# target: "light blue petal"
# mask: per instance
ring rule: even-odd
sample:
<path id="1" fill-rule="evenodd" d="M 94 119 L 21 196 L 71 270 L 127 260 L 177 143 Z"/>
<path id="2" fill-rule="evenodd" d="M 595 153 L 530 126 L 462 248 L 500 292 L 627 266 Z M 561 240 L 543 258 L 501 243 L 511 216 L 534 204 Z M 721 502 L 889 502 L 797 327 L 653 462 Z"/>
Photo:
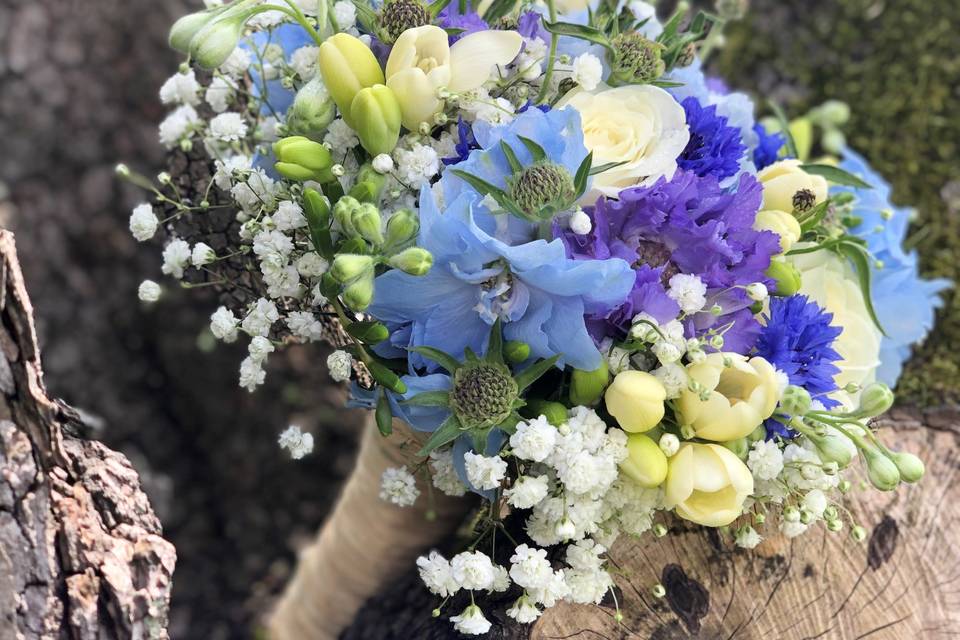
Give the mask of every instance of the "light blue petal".
<path id="1" fill-rule="evenodd" d="M 407 387 L 407 392 L 401 395 L 388 391 L 388 400 L 394 416 L 403 420 L 415 430 L 425 432 L 433 432 L 449 417 L 450 411 L 444 407 L 424 407 L 401 404 L 400 400 L 406 400 L 422 392 L 450 390 L 452 384 L 450 376 L 443 374 L 432 374 L 424 376 L 409 375 L 401 377 Z"/>

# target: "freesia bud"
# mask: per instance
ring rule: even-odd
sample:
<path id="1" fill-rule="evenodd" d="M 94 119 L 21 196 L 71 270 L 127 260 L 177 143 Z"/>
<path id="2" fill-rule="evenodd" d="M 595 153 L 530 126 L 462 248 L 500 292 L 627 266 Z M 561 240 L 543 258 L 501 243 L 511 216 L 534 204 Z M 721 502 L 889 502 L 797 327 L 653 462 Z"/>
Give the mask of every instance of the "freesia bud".
<path id="1" fill-rule="evenodd" d="M 417 215 L 410 209 L 401 209 L 393 214 L 387 222 L 386 228 L 385 247 L 392 248 L 398 248 L 408 242 L 415 237 L 419 229 L 419 220 Z"/>
<path id="2" fill-rule="evenodd" d="M 914 483 L 920 480 L 925 473 L 925 467 L 923 462 L 915 455 L 905 452 L 894 453 L 890 456 L 897 468 L 903 481 L 909 483 Z"/>
<path id="3" fill-rule="evenodd" d="M 767 276 L 775 281 L 775 286 L 774 293 L 779 296 L 791 296 L 795 294 L 799 291 L 801 284 L 801 275 L 799 271 L 793 264 L 780 260 L 772 260 L 766 272 Z"/>
<path id="4" fill-rule="evenodd" d="M 860 404 L 857 413 L 864 417 L 876 417 L 886 412 L 892 406 L 894 399 L 894 394 L 887 385 L 881 382 L 874 382 L 867 386 L 862 393 L 860 399 Z"/>
<path id="5" fill-rule="evenodd" d="M 367 202 L 375 204 L 379 203 L 382 192 L 386 183 L 386 177 L 374 169 L 370 163 L 366 163 L 359 168 L 357 173 L 355 186 L 352 188 L 350 194 L 361 202 Z"/>
<path id="6" fill-rule="evenodd" d="M 178 19 L 173 25 L 170 30 L 168 40 L 169 45 L 174 49 L 182 53 L 188 53 L 190 50 L 190 44 L 195 35 L 206 25 L 215 18 L 216 13 L 206 11 L 189 14 Z"/>
<path id="7" fill-rule="evenodd" d="M 207 69 L 214 69 L 220 66 L 225 62 L 236 47 L 242 35 L 249 13 L 222 16 L 210 21 L 199 29 L 191 40 L 189 45 L 190 55 L 203 67 Z"/>
<path id="8" fill-rule="evenodd" d="M 658 445 L 647 435 L 639 433 L 630 434 L 627 440 L 628 457 L 620 465 L 621 471 L 645 488 L 653 488 L 662 484 L 666 477 L 668 468 L 667 457 Z"/>
<path id="9" fill-rule="evenodd" d="M 357 233 L 353 226 L 352 219 L 353 213 L 360 208 L 360 202 L 350 195 L 339 198 L 334 206 L 333 213 L 335 219 L 344 233 L 351 235 Z"/>
<path id="10" fill-rule="evenodd" d="M 351 217 L 351 222 L 354 229 L 366 240 L 376 245 L 380 245 L 383 241 L 383 237 L 381 229 L 382 221 L 379 211 L 375 205 L 368 203 L 364 203 L 353 210 Z"/>
<path id="11" fill-rule="evenodd" d="M 599 368 L 592 371 L 574 369 L 571 376 L 570 401 L 575 405 L 589 406 L 597 402 L 609 384 L 609 370 L 607 362 L 603 360 Z"/>
<path id="12" fill-rule="evenodd" d="M 332 277 L 342 284 L 348 284 L 368 273 L 372 273 L 373 269 L 373 258 L 367 255 L 347 254 L 340 254 L 334 260 L 329 271 Z"/>
<path id="13" fill-rule="evenodd" d="M 356 280 L 347 286 L 342 295 L 344 301 L 347 306 L 357 311 L 364 311 L 371 303 L 373 298 L 374 288 L 374 274 L 372 269 Z"/>
<path id="14" fill-rule="evenodd" d="M 390 153 L 395 147 L 398 141 L 401 123 L 400 106 L 392 90 L 385 85 L 379 84 L 359 90 L 351 104 L 351 120 L 363 147 L 373 156 Z"/>
<path id="15" fill-rule="evenodd" d="M 562 403 L 535 399 L 528 401 L 524 409 L 527 416 L 534 417 L 544 416 L 551 425 L 558 426 L 567 422 L 568 416 L 567 409 Z"/>
<path id="16" fill-rule="evenodd" d="M 659 424 L 665 413 L 666 390 L 661 382 L 654 376 L 645 372 L 629 370 L 618 374 L 605 392 L 605 401 L 608 412 L 615 418 L 622 429 L 629 432 L 646 432 Z"/>
<path id="17" fill-rule="evenodd" d="M 812 400 L 808 391 L 801 387 L 794 385 L 788 385 L 784 392 L 780 402 L 780 407 L 788 414 L 794 416 L 801 416 L 810 411 Z"/>
<path id="18" fill-rule="evenodd" d="M 429 251 L 420 247 L 411 247 L 389 258 L 389 265 L 400 270 L 410 275 L 419 276 L 425 275 L 429 271 L 433 264 L 433 256 Z"/>
<path id="19" fill-rule="evenodd" d="M 283 177 L 293 180 L 302 181 L 313 180 L 319 182 L 328 182 L 333 179 L 331 171 L 332 161 L 330 152 L 324 145 L 302 136 L 292 136 L 280 140 L 273 144 L 273 149 L 276 159 L 275 168 Z"/>
<path id="20" fill-rule="evenodd" d="M 320 45 L 319 58 L 319 69 L 325 85 L 332 96 L 347 123 L 356 131 L 351 114 L 351 109 L 354 98 L 362 89 L 385 83 L 383 72 L 376 58 L 370 49 L 359 39 L 346 33 L 337 33 L 329 38 Z"/>
<path id="21" fill-rule="evenodd" d="M 897 488 L 901 479 L 900 473 L 896 464 L 885 455 L 879 451 L 872 448 L 865 448 L 863 452 L 867 462 L 868 470 L 868 477 L 872 485 L 882 491 L 891 491 Z"/>
<path id="22" fill-rule="evenodd" d="M 287 113 L 286 125 L 288 133 L 295 136 L 304 136 L 317 142 L 321 142 L 324 134 L 335 116 L 336 108 L 332 98 L 320 77 L 314 77 L 298 91 Z"/>

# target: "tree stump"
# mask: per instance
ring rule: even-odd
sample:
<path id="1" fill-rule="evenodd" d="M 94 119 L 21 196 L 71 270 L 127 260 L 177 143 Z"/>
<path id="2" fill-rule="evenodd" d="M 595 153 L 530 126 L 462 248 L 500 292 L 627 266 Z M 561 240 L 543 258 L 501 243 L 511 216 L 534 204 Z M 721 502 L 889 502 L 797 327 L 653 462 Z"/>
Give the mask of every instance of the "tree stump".
<path id="1" fill-rule="evenodd" d="M 847 532 L 831 534 L 821 524 L 793 541 L 774 534 L 752 552 L 735 548 L 728 534 L 673 520 L 668 536 L 619 540 L 610 556 L 616 573 L 617 599 L 624 620 L 618 624 L 613 597 L 599 606 L 561 605 L 549 611 L 531 627 L 517 626 L 503 616 L 502 595 L 497 610 L 485 609 L 494 625 L 489 638 L 527 640 L 652 638 L 658 640 L 694 638 L 747 639 L 775 638 L 890 639 L 913 638 L 931 640 L 960 636 L 960 485 L 956 482 L 960 463 L 960 407 L 922 411 L 898 410 L 882 424 L 881 439 L 918 455 L 927 463 L 927 476 L 919 483 L 890 493 L 854 489 L 842 503 L 871 534 L 863 543 L 854 542 Z M 412 567 L 408 573 L 366 604 L 342 638 L 347 640 L 434 639 L 459 637 L 446 617 L 460 612 L 453 602 L 439 619 L 430 619 L 430 612 L 439 602 L 422 587 Z M 655 598 L 650 591 L 658 583 L 667 589 L 664 598 Z"/>
<path id="2" fill-rule="evenodd" d="M 176 557 L 174 547 L 162 538 L 161 526 L 139 484 L 139 477 L 125 457 L 83 436 L 87 428 L 80 414 L 65 404 L 49 398 L 43 385 L 41 364 L 32 311 L 10 232 L 0 230 L 0 461 L 0 638 L 101 640 L 106 638 L 165 639 L 172 574 Z"/>

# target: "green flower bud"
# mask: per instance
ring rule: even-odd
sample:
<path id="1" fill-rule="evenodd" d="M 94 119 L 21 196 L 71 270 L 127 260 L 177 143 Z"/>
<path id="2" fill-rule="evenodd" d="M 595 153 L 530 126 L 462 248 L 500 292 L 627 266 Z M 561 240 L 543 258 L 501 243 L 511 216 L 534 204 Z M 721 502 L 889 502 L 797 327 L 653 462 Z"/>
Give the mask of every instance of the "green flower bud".
<path id="1" fill-rule="evenodd" d="M 385 246 L 392 249 L 399 248 L 414 238 L 419 230 L 419 220 L 417 215 L 410 209 L 403 209 L 394 213 L 389 219 L 386 226 Z"/>
<path id="2" fill-rule="evenodd" d="M 350 107 L 352 124 L 360 139 L 362 146 L 373 156 L 392 152 L 398 141 L 401 123 L 401 112 L 399 102 L 391 89 L 382 83 L 360 90 L 356 95 Z"/>
<path id="3" fill-rule="evenodd" d="M 821 459 L 825 462 L 833 462 L 842 468 L 847 467 L 856 455 L 857 451 L 856 445 L 851 440 L 835 429 L 829 427 L 825 435 L 812 434 L 807 436 L 816 447 Z"/>
<path id="4" fill-rule="evenodd" d="M 570 394 L 570 401 L 575 405 L 582 405 L 587 406 L 595 404 L 602 396 L 610 381 L 608 363 L 604 359 L 598 369 L 587 371 L 574 369 L 571 376 Z"/>
<path id="5" fill-rule="evenodd" d="M 540 400 L 529 400 L 523 410 L 523 414 L 528 417 L 533 418 L 543 415 L 552 426 L 560 426 L 568 420 L 567 409 L 562 403 Z"/>
<path id="6" fill-rule="evenodd" d="M 178 19 L 173 25 L 170 30 L 168 40 L 169 45 L 174 49 L 182 53 L 189 53 L 191 41 L 198 32 L 212 20 L 216 17 L 217 12 L 206 11 L 189 14 Z"/>
<path id="7" fill-rule="evenodd" d="M 799 291 L 801 284 L 801 275 L 797 268 L 792 264 L 781 260 L 773 260 L 767 270 L 766 275 L 775 281 L 776 285 L 774 291 L 775 295 L 782 296 L 791 296 L 795 294 Z"/>
<path id="8" fill-rule="evenodd" d="M 280 140 L 273 144 L 273 149 L 276 159 L 275 168 L 281 175 L 289 179 L 301 181 L 312 180 L 320 182 L 328 182 L 334 179 L 330 170 L 332 163 L 331 153 L 324 145 L 302 136 L 292 136 Z"/>
<path id="9" fill-rule="evenodd" d="M 788 385 L 784 392 L 780 402 L 780 406 L 785 413 L 794 416 L 801 416 L 810 411 L 812 400 L 808 391 L 801 387 L 794 385 Z"/>
<path id="10" fill-rule="evenodd" d="M 866 530 L 862 526 L 858 525 L 851 528 L 851 537 L 857 542 L 862 542 L 866 537 Z"/>
<path id="11" fill-rule="evenodd" d="M 329 271 L 333 278 L 342 284 L 348 284 L 368 274 L 372 274 L 373 270 L 373 258 L 368 255 L 346 254 L 340 254 L 334 260 Z"/>
<path id="12" fill-rule="evenodd" d="M 909 483 L 914 483 L 920 480 L 925 473 L 925 467 L 923 462 L 915 455 L 905 452 L 900 452 L 889 455 L 897 468 L 903 481 Z"/>
<path id="13" fill-rule="evenodd" d="M 665 45 L 649 40 L 637 32 L 631 31 L 616 35 L 611 42 L 612 50 L 608 50 L 607 57 L 611 65 L 611 71 L 608 81 L 609 85 L 616 86 L 630 84 L 648 84 L 659 78 L 665 71 L 665 64 L 661 57 Z"/>
<path id="14" fill-rule="evenodd" d="M 386 176 L 374 170 L 370 163 L 364 163 L 357 172 L 356 183 L 349 194 L 361 202 L 367 202 L 375 204 L 379 203 L 382 192 L 386 183 Z"/>
<path id="15" fill-rule="evenodd" d="M 826 521 L 826 525 L 829 531 L 834 532 L 840 532 L 843 528 L 843 521 L 839 519 L 831 519 Z"/>
<path id="16" fill-rule="evenodd" d="M 858 414 L 864 417 L 876 417 L 886 412 L 892 406 L 894 399 L 894 394 L 887 385 L 881 382 L 874 382 L 867 386 L 863 391 L 860 398 L 860 404 L 857 411 Z"/>
<path id="17" fill-rule="evenodd" d="M 882 491 L 891 491 L 897 488 L 901 479 L 900 473 L 895 463 L 885 455 L 876 449 L 870 448 L 862 450 L 867 460 L 868 472 L 868 477 L 872 485 Z"/>
<path id="18" fill-rule="evenodd" d="M 525 361 L 530 357 L 531 351 L 529 343 L 520 341 L 507 341 L 504 346 L 504 356 L 509 363 L 514 364 L 519 364 Z"/>
<path id="19" fill-rule="evenodd" d="M 342 297 L 345 304 L 350 308 L 356 311 L 364 311 L 371 303 L 373 298 L 374 288 L 374 274 L 372 268 L 346 287 L 343 292 Z"/>
<path id="20" fill-rule="evenodd" d="M 382 220 L 379 212 L 376 206 L 370 203 L 363 203 L 358 208 L 354 209 L 351 218 L 353 228 L 366 240 L 376 245 L 382 244 L 383 240 L 383 235 L 381 230 Z"/>
<path id="21" fill-rule="evenodd" d="M 252 15 L 248 12 L 238 14 L 227 14 L 210 21 L 199 29 L 191 39 L 189 47 L 190 55 L 203 67 L 207 69 L 215 69 L 224 63 L 236 47 L 243 34 L 246 20 Z"/>
<path id="22" fill-rule="evenodd" d="M 320 77 L 315 77 L 298 91 L 291 106 L 288 110 L 286 123 L 287 131 L 290 135 L 306 137 L 317 142 L 321 142 L 325 131 L 336 115 L 336 106 L 326 87 Z"/>
<path id="23" fill-rule="evenodd" d="M 399 269 L 408 274 L 416 276 L 420 276 L 425 275 L 429 271 L 433 264 L 433 255 L 428 251 L 420 247 L 411 247 L 389 258 L 388 263 L 393 267 Z"/>
<path id="24" fill-rule="evenodd" d="M 733 452 L 740 459 L 745 460 L 749 452 L 750 445 L 746 437 L 745 437 L 721 443 L 724 447 Z"/>
<path id="25" fill-rule="evenodd" d="M 325 85 L 329 91 L 348 124 L 355 129 L 351 115 L 351 108 L 354 98 L 362 89 L 385 83 L 383 72 L 376 58 L 370 49 L 360 39 L 345 33 L 337 33 L 329 38 L 320 45 L 318 66 Z"/>
<path id="26" fill-rule="evenodd" d="M 335 204 L 333 210 L 333 214 L 341 229 L 345 234 L 352 235 L 358 233 L 353 226 L 352 219 L 353 213 L 360 208 L 360 202 L 352 196 L 343 196 Z"/>
<path id="27" fill-rule="evenodd" d="M 386 340 L 389 336 L 389 331 L 387 327 L 378 321 L 360 321 L 351 323 L 346 329 L 349 334 L 361 342 L 368 344 L 377 344 Z"/>
<path id="28" fill-rule="evenodd" d="M 758 441 L 765 439 L 767 434 L 765 426 L 761 424 L 750 433 L 747 437 L 749 441 L 750 445 Z"/>

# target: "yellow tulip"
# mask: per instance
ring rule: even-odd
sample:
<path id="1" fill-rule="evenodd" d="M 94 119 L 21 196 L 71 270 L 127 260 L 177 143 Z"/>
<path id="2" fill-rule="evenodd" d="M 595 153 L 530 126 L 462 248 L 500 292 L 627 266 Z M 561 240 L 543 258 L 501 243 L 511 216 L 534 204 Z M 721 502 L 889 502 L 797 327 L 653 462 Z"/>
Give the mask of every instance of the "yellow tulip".
<path id="1" fill-rule="evenodd" d="M 450 47 L 446 31 L 434 25 L 427 25 L 403 31 L 394 44 L 386 65 L 386 83 L 396 94 L 401 107 L 403 126 L 415 132 L 423 122 L 432 123 L 433 116 L 442 110 L 443 104 L 437 94 L 442 87 L 454 93 L 463 93 L 477 88 L 487 81 L 494 66 L 507 64 L 515 58 L 522 46 L 522 37 L 515 31 L 486 30 L 467 35 Z"/>
<path id="2" fill-rule="evenodd" d="M 734 440 L 748 435 L 767 418 L 771 416 L 777 405 L 779 394 L 779 382 L 773 366 L 762 357 L 749 358 L 735 353 L 711 353 L 699 363 L 688 365 L 687 373 L 690 380 L 699 384 L 699 389 L 695 392 L 688 387 L 683 389 L 678 400 L 678 417 L 682 425 L 690 425 L 699 438 L 722 442 Z"/>
<path id="3" fill-rule="evenodd" d="M 627 443 L 628 457 L 620 465 L 620 470 L 629 477 L 645 488 L 653 488 L 662 484 L 667 475 L 668 467 L 667 458 L 657 443 L 645 434 L 635 433 L 628 436 Z"/>
<path id="4" fill-rule="evenodd" d="M 806 173 L 801 167 L 801 161 L 794 159 L 788 159 L 779 161 L 760 171 L 757 176 L 763 186 L 763 197 L 762 210 L 775 210 L 791 212 L 796 208 L 794 199 L 798 192 L 808 191 L 815 197 L 810 207 L 824 202 L 828 195 L 828 188 L 827 181 L 823 177 Z"/>
<path id="5" fill-rule="evenodd" d="M 665 413 L 666 390 L 660 380 L 646 372 L 628 370 L 618 374 L 605 392 L 605 401 L 608 412 L 615 418 L 622 429 L 632 433 L 648 431 L 659 424 Z"/>
<path id="6" fill-rule="evenodd" d="M 780 240 L 780 253 L 787 253 L 799 239 L 802 233 L 800 224 L 796 217 L 791 213 L 779 210 L 765 210 L 757 213 L 753 227 L 757 231 L 770 231 L 777 234 Z"/>
<path id="7" fill-rule="evenodd" d="M 668 509 L 674 509 L 678 516 L 702 525 L 716 527 L 727 525 L 741 515 L 744 501 L 754 490 L 753 477 L 746 465 L 730 450 L 720 445 L 687 442 L 681 445 L 679 452 L 669 460 L 665 487 L 664 504 Z"/>
<path id="8" fill-rule="evenodd" d="M 354 98 L 362 89 L 385 83 L 384 75 L 376 58 L 370 49 L 360 39 L 345 33 L 337 33 L 329 38 L 320 45 L 318 65 L 323 81 L 337 105 L 346 123 L 355 129 L 350 112 Z"/>

